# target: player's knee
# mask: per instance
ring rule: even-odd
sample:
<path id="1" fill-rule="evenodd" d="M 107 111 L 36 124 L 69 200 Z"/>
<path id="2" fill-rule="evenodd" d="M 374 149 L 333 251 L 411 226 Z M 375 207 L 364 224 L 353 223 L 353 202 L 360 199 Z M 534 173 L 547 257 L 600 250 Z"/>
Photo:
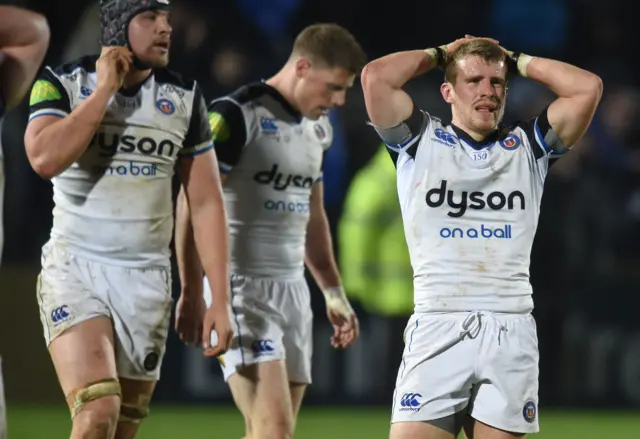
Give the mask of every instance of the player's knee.
<path id="1" fill-rule="evenodd" d="M 117 379 L 105 379 L 71 391 L 67 396 L 67 402 L 70 409 L 75 435 L 82 438 L 93 439 L 110 438 L 115 430 L 117 424 L 120 407 L 121 389 Z"/>
<path id="2" fill-rule="evenodd" d="M 253 431 L 251 435 L 252 439 L 291 439 L 293 436 L 293 423 L 291 417 L 283 415 L 279 416 L 270 415 L 262 417 L 258 420 L 253 419 Z"/>
<path id="3" fill-rule="evenodd" d="M 245 435 L 243 439 L 250 439 L 252 438 L 253 430 L 251 419 L 249 416 L 244 416 L 245 426 Z"/>
<path id="4" fill-rule="evenodd" d="M 116 430 L 118 419 L 120 401 L 118 396 L 111 395 L 90 401 L 84 405 L 82 410 L 73 418 L 73 437 L 85 439 L 105 439 L 112 438 Z"/>
<path id="5" fill-rule="evenodd" d="M 148 399 L 144 399 L 145 402 L 142 402 L 138 404 L 130 404 L 123 402 L 120 406 L 120 414 L 119 421 L 138 424 L 145 418 L 149 415 L 149 408 Z"/>

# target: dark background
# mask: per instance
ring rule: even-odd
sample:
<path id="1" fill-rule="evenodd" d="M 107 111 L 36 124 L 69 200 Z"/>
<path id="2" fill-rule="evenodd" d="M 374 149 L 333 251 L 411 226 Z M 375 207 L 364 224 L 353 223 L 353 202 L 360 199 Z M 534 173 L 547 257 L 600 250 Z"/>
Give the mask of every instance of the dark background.
<path id="1" fill-rule="evenodd" d="M 532 261 L 531 271 L 541 351 L 540 397 L 546 406 L 640 408 L 640 244 L 640 92 L 635 60 L 639 52 L 635 18 L 619 0 L 505 0 L 432 2 L 411 0 L 378 1 L 374 0 L 176 0 L 173 19 L 174 33 L 171 68 L 199 80 L 207 100 L 231 91 L 242 83 L 269 77 L 286 61 L 294 36 L 306 25 L 327 20 L 346 26 L 360 40 L 370 59 L 398 50 L 419 49 L 447 43 L 466 34 L 496 37 L 507 48 L 535 55 L 553 57 L 596 72 L 604 79 L 604 97 L 591 129 L 577 149 L 556 163 L 549 174 Z M 6 239 L 0 281 L 0 349 L 4 362 L 6 391 L 8 402 L 62 402 L 42 336 L 35 296 L 35 285 L 41 245 L 47 240 L 51 222 L 51 184 L 34 175 L 26 159 L 22 139 L 28 111 L 24 104 L 7 116 L 2 135 L 7 178 L 4 218 Z M 380 324 L 380 319 L 362 312 L 363 339 L 347 353 L 337 353 L 328 346 L 329 328 L 324 317 L 323 299 L 314 287 L 316 322 L 314 381 L 307 400 L 311 403 L 377 403 L 390 405 L 389 384 L 395 380 L 395 369 L 371 367 L 396 352 L 378 340 L 381 331 L 401 342 L 401 333 Z M 326 207 L 335 230 L 350 180 L 375 152 L 380 141 L 367 125 L 362 94 L 357 80 L 344 108 L 333 113 L 337 135 L 325 168 Z M 184 348 L 172 332 L 156 400 L 175 402 L 230 402 L 216 362 L 204 360 L 199 352 Z M 13 1 L 47 15 L 53 33 L 46 63 L 54 65 L 98 50 L 98 3 L 79 0 Z M 553 98 L 543 87 L 517 77 L 510 85 L 506 120 L 535 116 Z M 434 71 L 408 86 L 419 106 L 446 120 L 451 116 L 438 91 L 442 77 Z"/>

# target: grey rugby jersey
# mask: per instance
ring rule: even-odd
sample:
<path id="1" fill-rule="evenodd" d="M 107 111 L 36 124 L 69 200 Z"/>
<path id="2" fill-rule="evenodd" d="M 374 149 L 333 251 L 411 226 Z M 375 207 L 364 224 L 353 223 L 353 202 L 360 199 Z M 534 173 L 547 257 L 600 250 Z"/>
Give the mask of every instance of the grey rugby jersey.
<path id="1" fill-rule="evenodd" d="M 529 312 L 533 309 L 532 290 L 529 278 L 530 253 L 537 226 L 544 183 L 551 155 L 566 149 L 548 124 L 546 110 L 536 118 L 498 129 L 482 142 L 476 142 L 463 131 L 452 125 L 445 125 L 438 119 L 415 108 L 411 118 L 390 130 L 377 130 L 385 142 L 397 168 L 397 187 L 414 276 L 415 312 L 444 312 L 482 310 L 514 313 Z"/>
<path id="2" fill-rule="evenodd" d="M 129 94 L 117 93 L 109 103 L 104 118 L 88 148 L 78 161 L 52 180 L 55 206 L 51 240 L 63 245 L 71 252 L 93 260 L 110 264 L 135 267 L 166 266 L 170 264 L 170 243 L 173 231 L 172 179 L 176 162 L 180 157 L 197 155 L 213 148 L 207 117 L 206 104 L 196 83 L 184 80 L 166 69 L 154 69 L 152 75 L 136 90 Z M 95 57 L 86 57 L 56 69 L 46 68 L 33 86 L 30 105 L 30 120 L 44 115 L 64 118 L 88 98 L 96 86 Z"/>
<path id="3" fill-rule="evenodd" d="M 277 90 L 264 83 L 254 83 L 243 87 L 229 95 L 213 101 L 209 106 L 209 117 L 221 172 L 227 175 L 223 188 L 230 229 L 231 267 L 233 273 L 284 280 L 303 277 L 304 268 L 304 252 L 307 226 L 310 210 L 310 197 L 313 185 L 322 179 L 322 160 L 324 152 L 332 143 L 332 129 L 327 116 L 314 121 L 301 117 Z"/>

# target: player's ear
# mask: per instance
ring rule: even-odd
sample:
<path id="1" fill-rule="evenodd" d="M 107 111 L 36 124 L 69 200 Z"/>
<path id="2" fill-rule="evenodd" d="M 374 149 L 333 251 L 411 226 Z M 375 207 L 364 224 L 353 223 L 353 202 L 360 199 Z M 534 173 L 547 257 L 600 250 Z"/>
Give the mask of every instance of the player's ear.
<path id="1" fill-rule="evenodd" d="M 296 76 L 299 78 L 305 77 L 307 73 L 311 67 L 311 63 L 310 62 L 306 57 L 303 56 L 297 59 L 295 66 L 296 70 Z"/>
<path id="2" fill-rule="evenodd" d="M 440 90 L 443 98 L 448 104 L 452 104 L 453 102 L 453 93 L 454 93 L 452 84 L 446 82 L 441 85 Z"/>

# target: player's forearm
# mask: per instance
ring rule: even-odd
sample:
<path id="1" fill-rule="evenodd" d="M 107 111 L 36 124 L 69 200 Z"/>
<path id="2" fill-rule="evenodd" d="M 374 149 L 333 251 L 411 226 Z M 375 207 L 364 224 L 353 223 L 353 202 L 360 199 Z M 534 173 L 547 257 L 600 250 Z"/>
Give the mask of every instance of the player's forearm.
<path id="1" fill-rule="evenodd" d="M 33 168 L 41 177 L 49 179 L 58 175 L 79 159 L 89 145 L 99 126 L 104 116 L 108 102 L 111 97 L 111 93 L 96 89 L 87 99 L 62 120 L 55 122 L 41 130 L 34 138 L 26 142 L 28 156 Z"/>
<path id="2" fill-rule="evenodd" d="M 400 89 L 410 80 L 415 77 L 425 73 L 437 66 L 437 60 L 432 57 L 424 50 L 413 50 L 394 53 L 384 56 L 373 61 L 366 65 L 362 72 L 361 78 L 363 87 L 371 86 L 375 83 L 382 83 L 393 89 Z"/>
<path id="3" fill-rule="evenodd" d="M 12 6 L 0 6 L 0 51 L 4 48 L 18 46 L 26 46 L 36 44 L 43 40 L 48 40 L 49 36 L 49 28 L 45 17 L 37 13 L 24 9 Z"/>
<path id="4" fill-rule="evenodd" d="M 201 295 L 203 290 L 203 271 L 196 245 L 191 220 L 190 212 L 184 189 L 181 189 L 177 199 L 176 214 L 175 239 L 176 255 L 181 285 L 182 294 L 197 295 Z"/>
<path id="5" fill-rule="evenodd" d="M 546 86 L 559 97 L 569 98 L 582 95 L 588 95 L 599 96 L 602 89 L 602 82 L 598 76 L 590 72 L 567 63 L 546 58 L 533 57 L 526 66 L 526 71 L 527 77 Z"/>
<path id="6" fill-rule="evenodd" d="M 195 241 L 200 260 L 211 289 L 212 303 L 217 304 L 226 304 L 229 300 L 229 265 L 228 228 L 222 195 L 209 197 L 202 203 L 191 203 L 191 214 Z"/>
<path id="7" fill-rule="evenodd" d="M 0 6 L 0 93 L 7 108 L 14 108 L 28 91 L 42 61 L 45 55 L 50 40 L 50 32 L 47 20 L 43 16 L 27 10 L 8 6 Z"/>
<path id="8" fill-rule="evenodd" d="M 329 226 L 326 214 L 322 211 L 314 215 L 310 220 L 307 228 L 307 232 L 305 250 L 305 260 L 306 264 L 320 288 L 323 289 L 342 285 L 334 255 L 333 246 L 331 238 Z"/>

